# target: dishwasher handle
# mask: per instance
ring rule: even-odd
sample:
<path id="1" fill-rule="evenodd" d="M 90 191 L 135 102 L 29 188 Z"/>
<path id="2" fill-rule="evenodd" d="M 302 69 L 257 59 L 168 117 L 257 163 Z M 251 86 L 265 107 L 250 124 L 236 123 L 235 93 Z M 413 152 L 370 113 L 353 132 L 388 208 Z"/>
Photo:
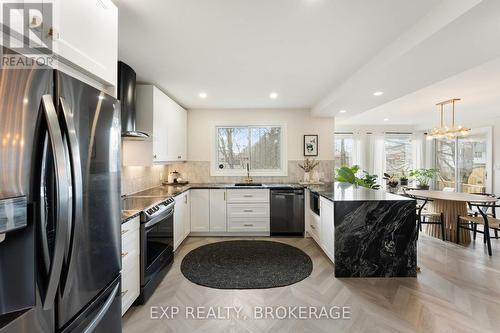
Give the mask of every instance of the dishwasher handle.
<path id="1" fill-rule="evenodd" d="M 304 192 L 302 191 L 272 191 L 271 194 L 273 195 L 290 196 L 304 196 Z"/>

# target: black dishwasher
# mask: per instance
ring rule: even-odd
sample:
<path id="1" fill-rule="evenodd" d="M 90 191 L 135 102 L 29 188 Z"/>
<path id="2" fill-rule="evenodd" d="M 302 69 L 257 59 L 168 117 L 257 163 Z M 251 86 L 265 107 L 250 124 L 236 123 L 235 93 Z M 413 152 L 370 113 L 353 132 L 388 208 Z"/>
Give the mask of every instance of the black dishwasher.
<path id="1" fill-rule="evenodd" d="M 271 189 L 270 226 L 270 232 L 271 236 L 304 236 L 304 189 Z"/>

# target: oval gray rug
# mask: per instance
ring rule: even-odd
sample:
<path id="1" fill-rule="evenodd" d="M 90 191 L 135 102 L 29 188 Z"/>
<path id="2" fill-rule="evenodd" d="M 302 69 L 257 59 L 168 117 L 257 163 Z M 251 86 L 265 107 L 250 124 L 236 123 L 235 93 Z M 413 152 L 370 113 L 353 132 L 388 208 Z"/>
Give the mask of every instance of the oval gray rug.
<path id="1" fill-rule="evenodd" d="M 293 284 L 302 280 L 310 275 L 313 267 L 311 258 L 298 248 L 282 243 L 271 241 L 249 240 L 236 240 L 219 242 L 206 245 L 197 248 L 188 253 L 183 259 L 181 265 L 181 271 L 185 277 L 195 284 L 220 289 L 259 289 L 279 287 Z"/>

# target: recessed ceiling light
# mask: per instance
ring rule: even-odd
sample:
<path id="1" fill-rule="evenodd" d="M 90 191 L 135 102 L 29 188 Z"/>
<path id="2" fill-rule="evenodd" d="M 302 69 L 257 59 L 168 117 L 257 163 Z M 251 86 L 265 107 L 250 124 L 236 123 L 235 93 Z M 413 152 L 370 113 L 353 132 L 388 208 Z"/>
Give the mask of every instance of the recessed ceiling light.
<path id="1" fill-rule="evenodd" d="M 389 121 L 389 118 L 385 118 L 383 119 L 385 122 Z"/>
<path id="2" fill-rule="evenodd" d="M 199 95 L 200 98 L 205 99 L 206 99 L 208 95 L 207 94 L 206 92 L 200 92 Z"/>
<path id="3" fill-rule="evenodd" d="M 384 94 L 382 91 L 376 91 L 378 92 L 374 92 L 373 95 L 374 96 L 380 96 Z"/>
<path id="4" fill-rule="evenodd" d="M 278 93 L 274 92 L 271 92 L 269 96 L 271 99 L 277 99 L 278 97 Z"/>
<path id="5" fill-rule="evenodd" d="M 347 112 L 347 111 L 343 109 L 344 110 L 340 110 L 339 113 L 343 113 L 343 114 Z"/>

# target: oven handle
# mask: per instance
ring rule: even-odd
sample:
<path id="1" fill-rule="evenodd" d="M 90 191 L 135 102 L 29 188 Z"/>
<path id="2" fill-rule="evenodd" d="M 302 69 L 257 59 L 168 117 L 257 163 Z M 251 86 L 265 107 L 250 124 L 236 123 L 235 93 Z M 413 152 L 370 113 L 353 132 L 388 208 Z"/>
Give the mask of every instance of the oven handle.
<path id="1" fill-rule="evenodd" d="M 173 205 L 165 211 L 160 214 L 144 224 L 144 228 L 148 228 L 153 226 L 165 219 L 171 217 L 174 213 L 174 207 Z"/>

